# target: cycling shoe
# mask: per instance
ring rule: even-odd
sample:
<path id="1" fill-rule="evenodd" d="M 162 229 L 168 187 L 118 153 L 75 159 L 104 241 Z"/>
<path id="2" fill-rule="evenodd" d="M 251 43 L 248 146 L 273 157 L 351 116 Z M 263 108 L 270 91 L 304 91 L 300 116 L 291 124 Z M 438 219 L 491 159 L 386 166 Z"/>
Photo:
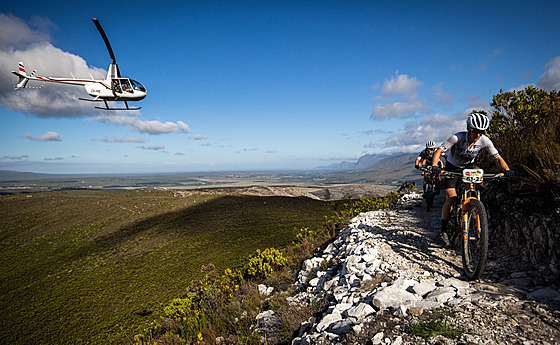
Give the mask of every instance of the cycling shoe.
<path id="1" fill-rule="evenodd" d="M 451 244 L 447 233 L 442 231 L 440 235 L 445 247 L 450 247 Z"/>

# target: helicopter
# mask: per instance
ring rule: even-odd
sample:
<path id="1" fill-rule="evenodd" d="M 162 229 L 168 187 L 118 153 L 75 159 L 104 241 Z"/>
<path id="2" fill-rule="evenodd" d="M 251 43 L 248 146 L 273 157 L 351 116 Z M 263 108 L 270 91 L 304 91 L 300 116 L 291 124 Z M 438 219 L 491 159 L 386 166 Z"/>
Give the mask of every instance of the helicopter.
<path id="1" fill-rule="evenodd" d="M 31 88 L 37 89 L 43 87 L 46 82 L 50 82 L 77 85 L 83 85 L 87 93 L 94 98 L 91 99 L 79 98 L 81 100 L 95 102 L 104 102 L 105 107 L 95 107 L 96 109 L 109 110 L 138 110 L 142 107 L 129 107 L 128 101 L 139 101 L 145 98 L 147 94 L 146 88 L 138 81 L 128 78 L 123 78 L 120 73 L 112 48 L 106 35 L 98 20 L 94 17 L 92 20 L 96 26 L 104 41 L 112 61 L 108 69 L 107 75 L 104 80 L 96 80 L 90 75 L 91 79 L 77 79 L 73 76 L 70 78 L 59 78 L 36 76 L 36 69 L 29 76 L 26 72 L 23 62 L 19 62 L 18 71 L 11 72 L 20 78 L 14 89 Z M 108 101 L 121 101 L 125 103 L 126 108 L 117 108 L 109 107 Z M 27 86 L 28 80 L 42 81 L 43 83 L 37 87 Z"/>

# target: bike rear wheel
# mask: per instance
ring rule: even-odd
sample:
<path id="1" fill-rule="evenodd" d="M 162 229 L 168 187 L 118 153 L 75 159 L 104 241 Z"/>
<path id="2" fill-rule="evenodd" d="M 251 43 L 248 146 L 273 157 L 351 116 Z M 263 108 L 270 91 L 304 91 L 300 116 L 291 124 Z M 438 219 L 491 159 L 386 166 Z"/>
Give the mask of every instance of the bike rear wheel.
<path id="1" fill-rule="evenodd" d="M 426 196 L 425 201 L 426 199 L 427 212 L 429 212 L 433 206 L 434 196 L 435 196 L 434 192 L 434 188 L 432 184 L 428 184 L 426 188 Z"/>
<path id="2" fill-rule="evenodd" d="M 463 266 L 465 272 L 469 280 L 475 280 L 481 277 L 484 270 L 486 263 L 488 251 L 488 224 L 485 207 L 480 200 L 472 199 L 467 205 L 467 211 L 463 218 L 465 222 L 463 230 L 463 248 L 462 252 Z"/>
<path id="3" fill-rule="evenodd" d="M 458 241 L 461 230 L 461 219 L 462 211 L 459 204 L 455 204 L 452 209 L 450 221 L 448 228 L 448 236 L 450 243 L 449 247 L 459 252 L 461 250 L 458 246 Z"/>

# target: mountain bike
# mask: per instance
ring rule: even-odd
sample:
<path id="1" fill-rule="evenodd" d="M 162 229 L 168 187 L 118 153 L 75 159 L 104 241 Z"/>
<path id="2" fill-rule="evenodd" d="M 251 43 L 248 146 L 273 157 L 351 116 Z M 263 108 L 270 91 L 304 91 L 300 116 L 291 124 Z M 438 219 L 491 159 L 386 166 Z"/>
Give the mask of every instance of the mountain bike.
<path id="1" fill-rule="evenodd" d="M 481 276 L 485 268 L 488 251 L 488 224 L 487 213 L 484 205 L 480 199 L 480 192 L 479 188 L 484 180 L 487 180 L 504 177 L 504 173 L 494 174 L 484 174 L 483 169 L 465 169 L 461 172 L 456 172 L 442 171 L 441 174 L 445 176 L 458 176 L 462 177 L 462 181 L 457 193 L 457 201 L 452 208 L 450 221 L 448 225 L 447 232 L 449 243 L 452 248 L 456 248 L 462 233 L 462 240 L 460 244 L 462 258 L 463 268 L 469 280 L 476 280 Z"/>
<path id="2" fill-rule="evenodd" d="M 424 174 L 424 178 L 426 182 L 424 193 L 424 198 L 426 201 L 427 213 L 433 208 L 433 203 L 435 195 L 439 193 L 439 181 L 438 176 L 430 173 L 429 169 L 424 167 L 420 169 Z"/>

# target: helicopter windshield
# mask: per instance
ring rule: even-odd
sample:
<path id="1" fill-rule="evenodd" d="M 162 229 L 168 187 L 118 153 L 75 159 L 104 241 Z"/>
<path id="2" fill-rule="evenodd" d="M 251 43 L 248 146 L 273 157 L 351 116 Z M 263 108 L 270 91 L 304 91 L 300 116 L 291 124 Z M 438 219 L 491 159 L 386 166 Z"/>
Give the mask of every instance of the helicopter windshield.
<path id="1" fill-rule="evenodd" d="M 115 92 L 120 93 L 126 92 L 133 93 L 135 89 L 136 90 L 139 91 L 146 92 L 144 86 L 140 83 L 134 80 L 126 78 L 122 78 L 118 79 L 114 79 L 113 82 L 113 88 Z"/>
<path id="2" fill-rule="evenodd" d="M 130 79 L 131 84 L 134 89 L 139 91 L 146 92 L 146 90 L 142 84 L 140 82 Z"/>

